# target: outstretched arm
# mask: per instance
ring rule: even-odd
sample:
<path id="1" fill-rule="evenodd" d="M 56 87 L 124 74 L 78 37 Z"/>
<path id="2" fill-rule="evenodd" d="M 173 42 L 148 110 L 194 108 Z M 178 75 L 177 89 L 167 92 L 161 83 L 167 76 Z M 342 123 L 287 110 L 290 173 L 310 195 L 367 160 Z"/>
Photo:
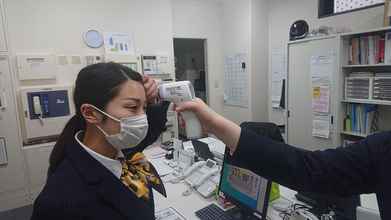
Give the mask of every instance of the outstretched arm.
<path id="1" fill-rule="evenodd" d="M 391 136 L 388 132 L 371 136 L 364 140 L 346 147 L 321 151 L 308 151 L 282 143 L 272 141 L 271 139 L 257 135 L 243 128 L 241 134 L 237 148 L 231 158 L 237 165 L 251 170 L 259 175 L 272 180 L 293 189 L 303 191 L 323 193 L 329 193 L 341 195 L 350 195 L 364 193 L 371 193 L 376 192 L 377 183 L 379 179 L 376 166 L 376 161 L 381 157 L 384 146 L 387 141 Z"/>
<path id="2" fill-rule="evenodd" d="M 200 99 L 183 103 L 177 106 L 177 111 L 193 111 L 200 120 L 204 130 L 215 135 L 225 143 L 229 149 L 234 163 L 253 171 L 259 175 L 281 184 L 297 190 L 317 192 L 322 193 L 332 193 L 342 195 L 349 195 L 353 194 L 375 192 L 379 178 L 377 171 L 377 162 L 384 157 L 384 152 L 386 152 L 391 138 L 391 134 L 388 132 L 371 136 L 360 142 L 344 148 L 331 149 L 323 151 L 308 151 L 301 149 L 282 143 L 278 143 L 254 133 L 246 129 L 242 129 L 234 123 L 216 113 L 211 109 Z"/>

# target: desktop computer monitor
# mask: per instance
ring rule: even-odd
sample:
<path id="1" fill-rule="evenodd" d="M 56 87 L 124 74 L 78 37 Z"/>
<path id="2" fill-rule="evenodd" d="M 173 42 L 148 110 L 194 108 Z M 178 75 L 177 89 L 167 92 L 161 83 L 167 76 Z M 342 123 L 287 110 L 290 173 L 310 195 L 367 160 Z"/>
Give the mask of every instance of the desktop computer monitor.
<path id="1" fill-rule="evenodd" d="M 195 151 L 196 155 L 204 159 L 205 160 L 209 159 L 213 159 L 214 157 L 213 153 L 211 152 L 209 147 L 208 144 L 205 143 L 198 140 L 191 140 Z"/>
<path id="2" fill-rule="evenodd" d="M 263 219 L 266 219 L 268 203 L 269 202 L 271 183 L 272 182 L 256 174 L 251 171 L 235 165 L 231 161 L 230 157 L 228 155 L 229 153 L 226 149 L 219 188 L 219 192 L 222 192 L 227 199 L 236 205 L 238 209 L 230 216 L 235 215 L 235 219 L 256 219 L 253 214 L 255 213 Z"/>

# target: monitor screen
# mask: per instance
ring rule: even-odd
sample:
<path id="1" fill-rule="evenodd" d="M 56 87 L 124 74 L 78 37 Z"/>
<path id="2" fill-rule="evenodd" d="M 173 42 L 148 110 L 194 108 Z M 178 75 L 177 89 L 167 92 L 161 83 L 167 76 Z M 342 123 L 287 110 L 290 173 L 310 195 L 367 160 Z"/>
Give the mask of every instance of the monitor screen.
<path id="1" fill-rule="evenodd" d="M 237 205 L 241 208 L 244 208 L 258 213 L 262 216 L 266 216 L 267 209 L 269 197 L 270 193 L 271 181 L 268 180 L 256 174 L 251 171 L 234 165 L 227 161 L 227 155 L 224 161 L 219 189 L 220 192 L 223 192 L 224 196 L 233 201 Z"/>
<path id="2" fill-rule="evenodd" d="M 205 143 L 198 140 L 193 140 L 191 141 L 193 145 L 193 146 L 197 156 L 198 156 L 206 160 L 209 159 L 213 159 L 214 157 L 213 153 L 211 152 L 209 147 L 208 144 Z"/>

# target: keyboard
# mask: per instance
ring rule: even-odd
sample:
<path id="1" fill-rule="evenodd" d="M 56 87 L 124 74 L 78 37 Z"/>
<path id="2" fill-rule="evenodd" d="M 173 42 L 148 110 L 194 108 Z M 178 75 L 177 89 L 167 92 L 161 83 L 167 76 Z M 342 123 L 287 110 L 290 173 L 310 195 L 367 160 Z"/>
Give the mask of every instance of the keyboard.
<path id="1" fill-rule="evenodd" d="M 234 220 L 234 218 L 233 218 L 229 215 L 222 209 L 215 204 L 211 204 L 195 212 L 196 216 L 200 218 L 202 220 Z"/>

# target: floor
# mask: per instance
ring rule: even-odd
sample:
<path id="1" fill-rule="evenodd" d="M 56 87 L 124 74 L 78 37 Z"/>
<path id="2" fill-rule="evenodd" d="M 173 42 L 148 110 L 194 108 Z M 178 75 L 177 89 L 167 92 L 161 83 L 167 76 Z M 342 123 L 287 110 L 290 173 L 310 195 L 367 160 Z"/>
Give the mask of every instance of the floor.
<path id="1" fill-rule="evenodd" d="M 31 205 L 7 211 L 3 212 L 0 212 L 0 219 L 3 220 L 29 220 L 31 216 L 33 208 L 33 207 L 34 206 Z"/>

